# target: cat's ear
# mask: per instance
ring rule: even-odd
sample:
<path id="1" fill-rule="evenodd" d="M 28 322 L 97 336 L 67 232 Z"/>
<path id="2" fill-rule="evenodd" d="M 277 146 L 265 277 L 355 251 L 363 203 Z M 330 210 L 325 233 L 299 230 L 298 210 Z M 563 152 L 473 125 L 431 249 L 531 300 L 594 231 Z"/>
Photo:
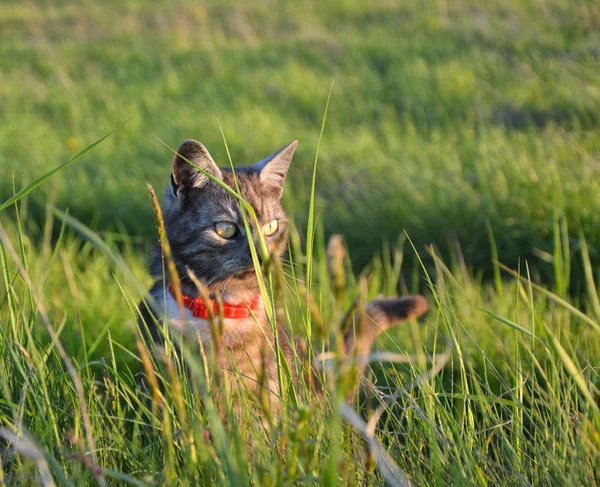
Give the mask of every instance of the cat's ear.
<path id="1" fill-rule="evenodd" d="M 201 171 L 198 168 L 219 179 L 223 178 L 220 170 L 203 144 L 194 140 L 186 140 L 178 147 L 177 152 L 172 161 L 172 166 L 171 184 L 174 195 L 177 195 L 180 190 L 203 187 L 210 179 Z"/>
<path id="2" fill-rule="evenodd" d="M 281 196 L 283 189 L 283 184 L 294 153 L 298 145 L 297 139 L 279 151 L 256 163 L 255 167 L 258 171 L 260 175 L 260 181 L 267 187 L 271 188 Z"/>

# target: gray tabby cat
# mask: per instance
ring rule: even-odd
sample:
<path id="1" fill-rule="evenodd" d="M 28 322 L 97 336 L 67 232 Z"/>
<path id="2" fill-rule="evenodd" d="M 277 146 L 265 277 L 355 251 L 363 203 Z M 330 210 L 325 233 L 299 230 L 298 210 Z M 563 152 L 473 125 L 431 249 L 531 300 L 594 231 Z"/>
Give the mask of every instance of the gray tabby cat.
<path id="1" fill-rule="evenodd" d="M 285 252 L 288 234 L 288 220 L 280 202 L 287 172 L 297 145 L 297 140 L 256 164 L 235 169 L 241 195 L 255 210 L 259 225 L 249 220 L 252 235 L 246 235 L 239 202 L 235 197 L 190 164 L 186 160 L 235 189 L 234 175 L 230 169 L 219 168 L 203 145 L 195 140 L 187 140 L 180 145 L 172 162 L 171 186 L 165 192 L 163 212 L 166 232 L 172 251 L 174 263 L 180 276 L 185 308 L 179 309 L 172 290 L 164 291 L 161 277 L 150 291 L 159 307 L 150 310 L 145 304 L 140 306 L 141 316 L 156 342 L 162 340 L 151 314 L 158 319 L 167 321 L 171 329 L 201 340 L 204 347 L 211 347 L 213 336 L 207 308 L 218 309 L 213 299 L 219 296 L 223 303 L 222 351 L 217 358 L 219 366 L 230 379 L 240 380 L 252 393 L 257 393 L 260 381 L 269 388 L 272 405 L 277 409 L 279 387 L 273 335 L 260 296 L 258 281 L 253 265 L 248 239 L 252 239 L 259 250 L 258 232 L 262 232 L 270 255 L 280 256 Z M 357 354 L 360 373 L 375 337 L 388 328 L 406 319 L 419 316 L 427 310 L 427 303 L 421 295 L 399 298 L 376 299 L 367 303 L 362 317 L 353 317 L 344 336 L 344 346 L 346 355 Z M 280 344 L 296 382 L 300 379 L 294 367 L 293 344 L 298 354 L 306 354 L 306 348 L 300 340 L 292 341 L 284 327 L 278 330 Z M 204 303 L 190 275 L 190 271 L 206 287 L 212 299 L 210 303 Z M 161 252 L 158 247 L 151 265 L 152 274 L 162 275 Z"/>

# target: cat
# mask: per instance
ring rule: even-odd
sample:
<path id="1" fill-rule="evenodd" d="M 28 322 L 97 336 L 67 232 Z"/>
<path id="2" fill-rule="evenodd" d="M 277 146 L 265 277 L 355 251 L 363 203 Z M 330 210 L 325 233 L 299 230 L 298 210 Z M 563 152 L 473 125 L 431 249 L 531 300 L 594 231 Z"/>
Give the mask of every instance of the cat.
<path id="1" fill-rule="evenodd" d="M 248 240 L 252 238 L 260 258 L 258 231 L 262 232 L 269 254 L 278 257 L 286 251 L 289 223 L 281 203 L 284 182 L 298 142 L 294 141 L 280 150 L 253 165 L 235 168 L 235 176 L 231 169 L 219 168 L 205 147 L 195 140 L 187 140 L 179 146 L 172 161 L 171 183 L 165 191 L 163 209 L 165 232 L 171 248 L 173 262 L 179 275 L 184 307 L 178 306 L 173 285 L 164 290 L 162 254 L 160 245 L 155 252 L 150 266 L 152 274 L 160 277 L 150 291 L 156 306 L 140 304 L 141 327 L 149 330 L 153 340 L 158 343 L 162 339 L 156 320 L 166 320 L 171 330 L 200 340 L 205 349 L 214 346 L 209 307 L 218 316 L 217 298 L 222 301 L 223 318 L 220 350 L 217 360 L 219 368 L 233 381 L 233 376 L 254 395 L 259 395 L 259 387 L 266 387 L 274 410 L 278 410 L 279 385 L 274 336 L 261 298 Z M 424 297 L 416 295 L 399 298 L 383 298 L 370 301 L 364 306 L 364 315 L 356 316 L 357 311 L 352 311 L 343 338 L 344 354 L 357 357 L 357 374 L 363 373 L 367 356 L 376 336 L 397 323 L 423 314 L 428 306 Z M 303 378 L 294 365 L 294 353 L 306 356 L 307 348 L 304 341 L 290 337 L 285 326 L 278 325 L 279 346 L 291 369 L 292 380 L 296 383 Z M 221 181 L 234 190 L 238 187 L 242 197 L 255 210 L 258 225 L 248 216 L 250 236 L 246 234 L 238 199 L 214 181 Z M 207 304 L 199 294 L 194 275 L 211 295 Z M 317 392 L 321 391 L 321 381 L 313 382 Z"/>

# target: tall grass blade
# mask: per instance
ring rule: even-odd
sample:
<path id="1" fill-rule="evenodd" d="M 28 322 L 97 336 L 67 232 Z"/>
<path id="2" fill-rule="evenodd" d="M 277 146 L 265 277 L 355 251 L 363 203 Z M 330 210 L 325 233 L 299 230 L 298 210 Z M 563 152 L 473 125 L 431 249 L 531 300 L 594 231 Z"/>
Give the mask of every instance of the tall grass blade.
<path id="1" fill-rule="evenodd" d="M 317 169 L 321 145 L 324 133 L 329 105 L 335 80 L 332 80 L 325 107 L 315 157 L 313 168 L 313 174 L 311 186 L 311 191 L 309 203 L 309 211 L 307 224 L 306 251 L 306 283 L 307 295 L 311 295 L 312 283 L 313 261 L 313 253 L 315 226 L 315 196 Z M 307 313 L 306 318 L 306 332 L 308 347 L 308 353 L 309 361 L 308 366 L 310 371 L 310 361 L 313 354 L 312 345 L 312 340 L 311 313 Z"/>
<path id="2" fill-rule="evenodd" d="M 517 278 L 521 281 L 530 285 L 537 291 L 562 306 L 578 318 L 592 326 L 596 331 L 600 331 L 600 325 L 590 318 L 584 313 L 567 301 L 554 293 L 546 289 L 539 285 L 535 284 L 528 279 L 501 263 L 498 263 L 501 269 Z"/>
<path id="3" fill-rule="evenodd" d="M 528 336 L 533 337 L 534 334 L 517 324 L 512 321 L 502 317 L 492 312 L 482 308 L 476 306 L 475 308 L 480 311 L 484 313 L 494 319 Z"/>
<path id="4" fill-rule="evenodd" d="M 36 180 L 24 188 L 0 205 L 0 211 L 11 205 L 25 196 L 54 175 L 73 163 L 79 159 L 88 152 L 98 145 L 113 133 L 117 129 L 113 129 L 105 135 L 90 145 L 66 162 L 58 166 Z"/>

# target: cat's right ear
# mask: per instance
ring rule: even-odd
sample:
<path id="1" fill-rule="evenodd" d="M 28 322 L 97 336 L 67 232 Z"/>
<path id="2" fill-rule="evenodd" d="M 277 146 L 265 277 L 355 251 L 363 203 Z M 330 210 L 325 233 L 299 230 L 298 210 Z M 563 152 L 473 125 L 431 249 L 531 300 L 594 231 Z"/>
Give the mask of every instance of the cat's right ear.
<path id="1" fill-rule="evenodd" d="M 176 196 L 181 192 L 189 189 L 202 187 L 211 179 L 204 174 L 207 173 L 215 178 L 222 179 L 222 175 L 220 170 L 203 144 L 194 140 L 186 140 L 178 147 L 177 152 L 173 159 L 172 164 L 171 185 L 173 194 Z"/>

